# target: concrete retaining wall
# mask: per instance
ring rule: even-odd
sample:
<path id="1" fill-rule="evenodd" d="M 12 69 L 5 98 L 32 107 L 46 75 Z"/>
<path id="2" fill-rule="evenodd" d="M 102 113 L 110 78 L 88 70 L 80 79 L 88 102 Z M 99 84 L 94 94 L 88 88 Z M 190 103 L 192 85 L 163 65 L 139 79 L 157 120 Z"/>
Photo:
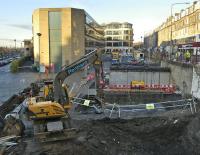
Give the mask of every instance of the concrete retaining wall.
<path id="1" fill-rule="evenodd" d="M 173 81 L 173 83 L 177 85 L 184 94 L 189 95 L 193 94 L 195 97 L 200 99 L 200 67 L 198 66 L 194 66 L 190 64 L 186 64 L 174 62 L 168 62 L 162 61 L 161 64 L 162 67 L 170 67 L 171 69 L 171 78 Z"/>
<path id="2" fill-rule="evenodd" d="M 192 88 L 192 92 L 195 97 L 199 99 L 200 99 L 200 66 L 195 66 L 197 67 L 193 67 L 193 73 Z"/>
<path id="3" fill-rule="evenodd" d="M 170 72 L 146 72 L 130 71 L 126 72 L 120 71 L 111 71 L 110 76 L 110 84 L 131 84 L 129 83 L 133 80 L 144 81 L 146 85 L 147 84 L 169 84 L 171 83 Z"/>
<path id="4" fill-rule="evenodd" d="M 165 61 L 161 62 L 161 66 L 164 67 L 170 67 L 171 69 L 171 76 L 173 77 L 171 77 L 173 81 L 173 83 L 177 85 L 184 94 L 186 94 L 190 95 L 191 93 L 192 84 L 193 74 L 193 66 L 188 64 L 175 63 L 175 62 L 172 63 L 164 62 Z"/>

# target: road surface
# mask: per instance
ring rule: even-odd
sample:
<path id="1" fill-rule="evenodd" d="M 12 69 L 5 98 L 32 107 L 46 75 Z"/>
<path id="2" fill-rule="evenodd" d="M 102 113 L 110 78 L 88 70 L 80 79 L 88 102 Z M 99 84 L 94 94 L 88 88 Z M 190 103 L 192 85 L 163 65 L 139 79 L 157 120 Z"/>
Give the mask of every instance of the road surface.
<path id="1" fill-rule="evenodd" d="M 8 65 L 0 67 L 0 102 L 4 102 L 5 101 L 14 94 L 16 94 L 21 91 L 25 88 L 29 86 L 30 84 L 31 83 L 37 80 L 39 76 L 38 77 L 38 73 L 29 72 L 17 73 L 14 74 L 10 72 L 10 65 Z"/>

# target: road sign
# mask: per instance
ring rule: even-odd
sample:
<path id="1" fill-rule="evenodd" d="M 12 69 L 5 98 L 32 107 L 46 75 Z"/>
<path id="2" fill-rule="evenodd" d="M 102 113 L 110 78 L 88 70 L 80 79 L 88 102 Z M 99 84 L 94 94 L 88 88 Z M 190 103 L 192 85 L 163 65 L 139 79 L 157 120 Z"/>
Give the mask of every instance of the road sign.
<path id="1" fill-rule="evenodd" d="M 45 66 L 44 65 L 40 65 L 40 71 L 41 73 L 45 73 Z"/>
<path id="2" fill-rule="evenodd" d="M 146 104 L 146 109 L 149 110 L 154 110 L 155 109 L 155 105 L 153 104 Z"/>

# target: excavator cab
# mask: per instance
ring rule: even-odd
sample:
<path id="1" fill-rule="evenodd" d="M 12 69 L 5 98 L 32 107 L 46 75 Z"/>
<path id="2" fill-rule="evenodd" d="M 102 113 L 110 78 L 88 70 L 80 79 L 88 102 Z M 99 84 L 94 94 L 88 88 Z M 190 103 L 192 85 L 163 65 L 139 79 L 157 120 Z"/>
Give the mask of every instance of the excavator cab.
<path id="1" fill-rule="evenodd" d="M 44 82 L 44 97 L 46 101 L 54 101 L 53 96 L 53 80 L 47 80 L 45 81 Z"/>

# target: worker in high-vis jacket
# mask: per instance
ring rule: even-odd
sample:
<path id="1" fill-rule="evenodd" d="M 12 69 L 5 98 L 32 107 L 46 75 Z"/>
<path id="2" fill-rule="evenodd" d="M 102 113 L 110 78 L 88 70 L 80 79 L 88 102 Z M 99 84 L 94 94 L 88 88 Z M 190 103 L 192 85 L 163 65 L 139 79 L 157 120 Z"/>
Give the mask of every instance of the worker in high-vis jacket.
<path id="1" fill-rule="evenodd" d="M 188 61 L 189 63 L 191 56 L 191 55 L 189 51 L 187 50 L 184 55 L 184 57 L 187 63 Z"/>

